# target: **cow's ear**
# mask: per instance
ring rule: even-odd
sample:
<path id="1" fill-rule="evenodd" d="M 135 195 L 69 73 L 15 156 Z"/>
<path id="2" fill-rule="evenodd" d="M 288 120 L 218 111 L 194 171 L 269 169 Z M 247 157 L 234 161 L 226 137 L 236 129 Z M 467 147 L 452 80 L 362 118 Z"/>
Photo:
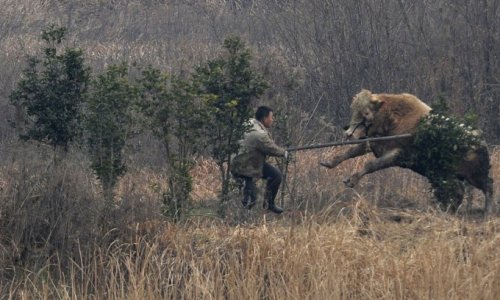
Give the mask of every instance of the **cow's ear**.
<path id="1" fill-rule="evenodd" d="M 370 99 L 371 104 L 374 106 L 376 110 L 380 109 L 383 105 L 386 102 L 382 99 L 381 99 L 376 95 L 372 95 Z"/>

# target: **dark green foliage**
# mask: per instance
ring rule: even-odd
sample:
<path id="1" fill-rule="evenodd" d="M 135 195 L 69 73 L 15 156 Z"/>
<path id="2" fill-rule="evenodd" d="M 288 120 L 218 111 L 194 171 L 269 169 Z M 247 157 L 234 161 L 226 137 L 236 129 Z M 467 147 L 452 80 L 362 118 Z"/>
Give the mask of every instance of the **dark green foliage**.
<path id="1" fill-rule="evenodd" d="M 169 77 L 156 69 L 149 67 L 142 72 L 141 85 L 141 99 L 140 106 L 146 118 L 148 126 L 163 143 L 166 151 L 168 172 L 168 184 L 169 190 L 163 195 L 164 207 L 164 213 L 176 219 L 180 217 L 182 212 L 189 201 L 192 188 L 192 179 L 189 173 L 193 166 L 195 157 L 205 146 L 204 125 L 208 117 L 204 102 L 204 96 L 199 94 L 189 81 L 174 77 Z"/>
<path id="2" fill-rule="evenodd" d="M 251 55 L 249 50 L 241 39 L 237 37 L 231 37 L 224 41 L 225 54 L 196 68 L 195 79 L 201 92 L 212 96 L 207 98 L 207 108 L 210 115 L 207 125 L 207 136 L 212 157 L 216 160 L 220 170 L 223 184 L 222 189 L 222 201 L 229 191 L 229 170 L 231 162 L 231 155 L 238 151 L 238 142 L 242 137 L 246 127 L 245 122 L 252 116 L 253 110 L 252 101 L 263 94 L 269 84 L 251 68 Z"/>
<path id="3" fill-rule="evenodd" d="M 417 171 L 427 177 L 432 185 L 437 201 L 446 207 L 457 208 L 461 201 L 461 195 L 463 191 L 462 183 L 455 177 L 456 168 L 466 155 L 467 151 L 475 149 L 480 145 L 481 139 L 479 132 L 474 130 L 464 122 L 461 122 L 455 118 L 446 116 L 433 110 L 430 115 L 422 119 L 419 125 L 415 136 L 414 149 L 410 158 L 410 164 L 418 166 Z M 442 111 L 443 105 L 438 110 Z"/>
<path id="4" fill-rule="evenodd" d="M 128 67 L 124 64 L 119 65 L 110 65 L 105 72 L 92 81 L 92 88 L 89 95 L 85 117 L 85 126 L 89 151 L 93 169 L 102 183 L 104 193 L 107 200 L 112 201 L 112 189 L 116 183 L 119 176 L 123 175 L 126 170 L 123 155 L 123 150 L 131 130 L 132 118 L 131 108 L 137 97 L 137 88 L 128 80 Z"/>
<path id="5" fill-rule="evenodd" d="M 67 29 L 51 25 L 42 32 L 42 38 L 46 43 L 42 57 L 33 56 L 28 58 L 28 66 L 23 72 L 23 78 L 19 81 L 17 86 L 10 96 L 10 101 L 19 109 L 25 111 L 28 117 L 26 131 L 20 135 L 22 139 L 32 139 L 49 144 L 54 147 L 61 147 L 66 151 L 70 142 L 74 140 L 80 130 L 80 109 L 85 97 L 89 80 L 89 68 L 84 65 L 83 50 L 73 48 L 59 49 Z M 21 127 L 23 124 L 15 124 Z"/>

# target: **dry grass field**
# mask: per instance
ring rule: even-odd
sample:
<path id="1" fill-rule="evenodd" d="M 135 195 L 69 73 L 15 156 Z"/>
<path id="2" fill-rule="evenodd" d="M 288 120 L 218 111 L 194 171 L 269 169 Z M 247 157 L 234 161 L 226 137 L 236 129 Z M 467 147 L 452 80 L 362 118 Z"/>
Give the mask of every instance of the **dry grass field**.
<path id="1" fill-rule="evenodd" d="M 380 217 L 378 211 L 361 200 L 352 204 L 352 214 L 332 221 L 313 217 L 297 221 L 286 215 L 281 219 L 267 220 L 263 215 L 260 222 L 232 227 L 216 221 L 192 221 L 183 225 L 157 224 L 155 237 L 151 240 L 139 239 L 131 243 L 116 245 L 107 249 L 95 249 L 89 261 L 74 261 L 68 274 L 57 280 L 46 276 L 43 269 L 36 273 L 26 273 L 24 278 L 5 288 L 10 297 L 21 299 L 90 299 L 375 299 L 496 299 L 500 292 L 500 260 L 498 252 L 500 223 L 497 219 L 476 223 L 449 216 L 424 213 L 407 214 L 401 222 L 392 222 Z"/>
<path id="2" fill-rule="evenodd" d="M 396 168 L 367 176 L 357 190 L 345 190 L 340 179 L 369 158 L 362 158 L 329 171 L 317 167 L 318 160 L 340 150 L 334 149 L 329 151 L 314 151 L 299 153 L 289 168 L 284 207 L 288 210 L 280 216 L 267 213 L 259 207 L 249 212 L 239 208 L 237 197 L 228 206 L 230 214 L 224 219 L 219 219 L 210 211 L 215 201 L 217 182 L 214 167 L 208 162 L 201 163 L 195 170 L 194 202 L 201 207 L 179 223 L 170 223 L 153 212 L 159 208 L 157 192 L 165 178 L 151 171 L 132 172 L 121 181 L 117 205 L 131 212 L 141 212 L 150 220 L 127 222 L 127 234 L 121 233 L 112 243 L 79 249 L 83 254 L 67 263 L 58 263 L 58 259 L 50 256 L 36 271 L 20 268 L 12 271 L 10 281 L 3 281 L 1 291 L 5 298 L 22 299 L 307 299 L 496 299 L 500 293 L 500 220 L 497 214 L 485 219 L 474 213 L 468 214 L 463 209 L 456 215 L 434 210 L 426 181 L 412 173 Z M 494 150 L 492 156 L 495 187 L 499 191 L 500 151 Z M 482 207 L 482 196 L 474 192 L 474 209 Z M 3 177 L 2 192 L 8 191 L 10 182 Z M 82 181 L 84 176 L 72 174 Z M 93 189 L 91 181 L 87 188 Z"/>
<path id="3" fill-rule="evenodd" d="M 257 104 L 266 104 L 289 116 L 286 135 L 274 135 L 298 144 L 323 142 L 340 137 L 342 124 L 348 123 L 350 98 L 363 87 L 378 92 L 411 92 L 431 104 L 443 95 L 449 102 L 453 114 L 460 116 L 472 111 L 479 116 L 479 124 L 492 144 L 499 142 L 500 1 L 360 1 L 342 0 L 330 1 L 208 0 L 188 1 L 166 0 L 61 1 L 53 0 L 0 0 L 0 243 L 0 299 L 500 299 L 500 147 L 490 148 L 497 212 L 484 219 L 482 215 L 483 197 L 477 190 L 472 193 L 472 211 L 461 207 L 455 215 L 435 209 L 427 180 L 407 170 L 392 168 L 365 176 L 356 189 L 346 189 L 341 180 L 362 166 L 369 157 L 357 158 L 329 171 L 318 164 L 344 147 L 299 152 L 290 164 L 278 200 L 286 212 L 278 216 L 263 210 L 259 204 L 251 212 L 241 208 L 237 191 L 225 205 L 226 217 L 218 216 L 220 181 L 215 163 L 201 159 L 192 172 L 194 189 L 190 206 L 177 223 L 162 215 L 162 195 L 167 189 L 164 152 L 152 136 L 140 136 L 141 147 L 127 154 L 128 172 L 119 180 L 113 207 L 104 207 L 101 189 L 82 150 L 71 152 L 63 164 L 54 167 L 51 150 L 42 145 L 21 144 L 10 124 L 16 113 L 8 98 L 26 65 L 26 56 L 41 53 L 40 31 L 51 22 L 68 28 L 66 46 L 83 48 L 88 64 L 97 75 L 109 65 L 126 61 L 144 66 L 150 64 L 174 75 L 189 73 L 193 67 L 216 57 L 226 36 L 240 35 L 252 50 L 255 68 L 269 79 L 271 87 Z"/>

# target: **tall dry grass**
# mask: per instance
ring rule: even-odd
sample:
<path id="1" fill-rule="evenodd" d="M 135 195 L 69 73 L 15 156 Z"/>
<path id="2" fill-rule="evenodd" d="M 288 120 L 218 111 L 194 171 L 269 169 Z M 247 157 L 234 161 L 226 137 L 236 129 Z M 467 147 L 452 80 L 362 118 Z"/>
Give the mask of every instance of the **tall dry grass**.
<path id="1" fill-rule="evenodd" d="M 368 158 L 361 158 L 328 171 L 317 167 L 317 162 L 339 150 L 306 152 L 297 154 L 296 159 L 290 166 L 285 204 L 286 212 L 279 216 L 267 213 L 260 206 L 249 212 L 240 208 L 238 195 L 234 195 L 230 213 L 226 219 L 215 218 L 209 211 L 219 203 L 213 196 L 217 188 L 217 179 L 213 175 L 214 166 L 209 162 L 202 162 L 195 170 L 195 203 L 203 204 L 205 208 L 177 223 L 172 223 L 160 216 L 158 191 L 165 179 L 160 171 L 146 170 L 133 171 L 122 179 L 117 190 L 116 206 L 110 213 L 99 210 L 100 197 L 97 183 L 85 169 L 85 161 L 66 165 L 52 174 L 43 162 L 45 155 L 38 148 L 29 148 L 22 153 L 11 153 L 10 162 L 0 172 L 2 223 L 0 227 L 0 263 L 4 269 L 0 275 L 0 292 L 4 298 L 77 299 L 256 299 L 344 299 L 348 298 L 365 299 L 376 298 L 495 299 L 500 292 L 500 253 L 500 223 L 497 214 L 486 220 L 461 214 L 453 215 L 432 209 L 426 181 L 412 173 L 395 168 L 364 177 L 359 188 L 346 190 L 340 182 L 344 174 L 349 174 Z M 14 211 L 5 202 L 16 197 L 32 203 L 33 207 L 16 207 L 29 218 L 18 220 L 7 213 Z M 497 190 L 500 172 L 500 151 L 493 149 L 492 154 L 492 172 Z M 24 261 L 14 251 L 22 246 L 31 246 Z M 50 198 L 60 205 L 51 209 L 38 204 Z M 32 152 L 37 149 L 40 153 L 32 160 L 25 160 Z M 11 221 L 24 227 L 7 227 L 5 220 Z M 65 241 L 65 247 L 57 250 L 57 241 Z M 55 236 L 43 234 L 47 228 L 52 230 Z M 475 205 L 483 206 L 479 195 Z M 29 239 L 15 239 L 24 236 Z"/>
<path id="2" fill-rule="evenodd" d="M 477 223 L 472 223 L 448 216 L 417 213 L 408 216 L 402 222 L 390 222 L 378 216 L 378 212 L 362 198 L 352 204 L 352 214 L 338 219 L 318 222 L 311 218 L 294 225 L 287 217 L 274 221 L 268 221 L 263 217 L 259 223 L 246 226 L 229 227 L 221 222 L 192 221 L 188 223 L 157 225 L 157 234 L 152 240 L 138 239 L 135 243 L 112 245 L 107 248 L 95 248 L 87 261 L 74 261 L 68 272 L 61 272 L 57 281 L 42 271 L 28 274 L 14 284 L 2 288 L 8 296 L 23 299 L 39 298 L 86 299 L 357 299 L 418 299 L 422 298 L 443 299 L 496 299 L 500 291 L 500 258 L 498 251 L 500 240 L 498 219 Z"/>

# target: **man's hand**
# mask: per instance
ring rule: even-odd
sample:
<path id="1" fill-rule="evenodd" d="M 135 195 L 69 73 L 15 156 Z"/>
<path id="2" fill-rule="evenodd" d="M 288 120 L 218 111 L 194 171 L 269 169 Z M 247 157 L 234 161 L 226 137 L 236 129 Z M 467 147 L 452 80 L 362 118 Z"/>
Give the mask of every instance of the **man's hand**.
<path id="1" fill-rule="evenodd" d="M 285 158 L 285 161 L 289 162 L 293 160 L 294 158 L 293 153 L 291 153 L 287 151 L 285 151 L 285 155 L 282 156 Z"/>

